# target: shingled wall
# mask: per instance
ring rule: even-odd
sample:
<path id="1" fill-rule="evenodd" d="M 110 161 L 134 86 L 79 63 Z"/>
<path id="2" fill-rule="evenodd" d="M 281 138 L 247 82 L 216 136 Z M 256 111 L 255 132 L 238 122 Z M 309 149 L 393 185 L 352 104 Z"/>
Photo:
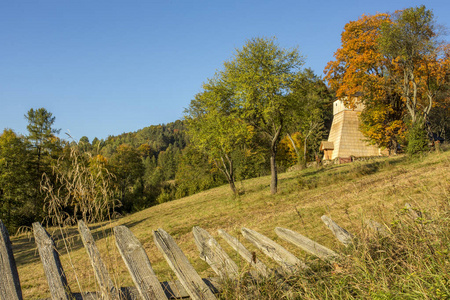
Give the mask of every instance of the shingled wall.
<path id="1" fill-rule="evenodd" d="M 365 138 L 359 129 L 359 115 L 363 108 L 361 104 L 354 110 L 346 108 L 341 100 L 336 100 L 333 104 L 333 112 L 334 114 L 333 121 L 328 140 L 329 142 L 333 142 L 334 148 L 332 155 L 332 159 L 352 156 L 359 157 L 376 156 L 380 155 L 380 150 L 377 146 L 369 145 L 365 140 Z"/>

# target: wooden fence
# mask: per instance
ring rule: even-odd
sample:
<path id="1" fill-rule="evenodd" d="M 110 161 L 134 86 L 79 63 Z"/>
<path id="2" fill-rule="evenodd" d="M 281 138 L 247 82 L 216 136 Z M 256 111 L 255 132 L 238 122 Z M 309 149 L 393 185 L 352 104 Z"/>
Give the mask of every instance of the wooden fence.
<path id="1" fill-rule="evenodd" d="M 83 221 L 79 221 L 78 228 L 92 266 L 99 287 L 99 291 L 80 294 L 71 292 L 53 240 L 44 228 L 38 223 L 33 223 L 33 232 L 40 257 L 48 283 L 52 299 L 178 299 L 182 298 L 201 299 L 215 299 L 221 288 L 221 280 L 237 278 L 239 269 L 236 264 L 207 231 L 199 227 L 193 227 L 193 235 L 202 259 L 206 261 L 219 277 L 213 278 L 201 278 L 189 262 L 187 258 L 171 236 L 161 228 L 153 232 L 154 242 L 179 280 L 169 282 L 160 282 L 152 268 L 149 260 L 140 242 L 126 226 L 118 226 L 113 229 L 116 245 L 132 277 L 135 287 L 116 288 L 107 271 L 90 231 Z M 0 219 L 0 300 L 22 299 L 22 292 L 8 232 Z M 242 235 L 262 252 L 280 265 L 279 272 L 289 274 L 309 267 L 280 245 L 262 234 L 247 228 L 241 228 Z M 279 237 L 324 260 L 333 261 L 339 259 L 339 254 L 317 243 L 298 233 L 288 229 L 278 227 L 274 230 Z M 219 230 L 219 235 L 253 267 L 252 275 L 267 277 L 273 272 L 252 253 L 237 239 L 223 230 Z M 322 220 L 340 242 L 347 246 L 352 243 L 354 236 L 326 216 L 322 216 Z M 389 234 L 387 227 L 369 219 L 366 225 L 382 235 Z M 408 204 L 407 209 L 413 218 L 421 217 Z"/>

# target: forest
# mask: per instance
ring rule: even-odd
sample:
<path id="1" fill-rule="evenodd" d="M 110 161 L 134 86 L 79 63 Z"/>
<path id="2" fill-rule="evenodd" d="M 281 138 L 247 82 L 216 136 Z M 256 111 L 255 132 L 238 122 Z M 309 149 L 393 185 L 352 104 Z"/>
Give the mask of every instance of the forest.
<path id="1" fill-rule="evenodd" d="M 119 216 L 225 184 L 230 185 L 230 193 L 236 198 L 241 194 L 238 181 L 259 176 L 271 175 L 270 192 L 277 193 L 277 174 L 294 167 L 303 168 L 321 163 L 320 142 L 327 139 L 332 120 L 332 103 L 336 98 L 343 99 L 349 108 L 355 105 L 355 94 L 365 107 L 361 115 L 361 130 L 370 143 L 389 150 L 392 155 L 402 152 L 414 155 L 429 151 L 434 141 L 448 141 L 450 125 L 450 44 L 446 43 L 431 11 L 420 5 L 390 14 L 363 15 L 358 20 L 347 23 L 341 37 L 342 44 L 324 70 L 324 78 L 304 66 L 305 60 L 298 49 L 283 49 L 274 38 L 257 37 L 249 39 L 213 77 L 205 80 L 201 92 L 195 95 L 186 109 L 184 118 L 167 124 L 153 125 L 137 131 L 90 141 L 86 136 L 76 140 L 54 128 L 55 116 L 45 108 L 32 108 L 24 114 L 28 125 L 26 135 L 21 135 L 6 127 L 0 135 L 0 216 L 10 232 L 25 228 L 35 221 L 43 221 L 47 224 L 73 224 L 78 218 L 91 222 Z"/>

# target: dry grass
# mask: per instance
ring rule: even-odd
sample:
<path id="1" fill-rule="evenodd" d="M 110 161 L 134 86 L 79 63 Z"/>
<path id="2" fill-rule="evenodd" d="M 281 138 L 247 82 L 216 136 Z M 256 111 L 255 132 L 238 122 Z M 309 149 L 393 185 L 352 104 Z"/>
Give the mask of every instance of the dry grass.
<path id="1" fill-rule="evenodd" d="M 142 243 L 160 281 L 170 280 L 175 277 L 154 244 L 152 230 L 162 228 L 172 235 L 202 277 L 214 276 L 211 269 L 199 257 L 192 233 L 192 226 L 200 226 L 212 234 L 230 255 L 242 268 L 246 266 L 218 235 L 217 230 L 222 229 L 235 236 L 240 236 L 240 227 L 251 228 L 272 238 L 301 258 L 310 259 L 305 253 L 277 237 L 273 229 L 278 226 L 292 229 L 334 250 L 344 251 L 319 218 L 325 214 L 356 235 L 364 234 L 363 219 L 368 218 L 389 224 L 395 218 L 407 202 L 427 211 L 437 210 L 442 200 L 449 200 L 450 172 L 450 150 L 420 158 L 411 159 L 403 156 L 329 167 L 321 169 L 309 169 L 298 172 L 279 174 L 279 194 L 270 195 L 270 177 L 252 179 L 236 184 L 243 194 L 235 200 L 227 185 L 188 197 L 159 205 L 117 220 L 90 226 L 106 264 L 118 285 L 123 286 L 134 285 L 115 247 L 113 238 L 110 234 L 113 226 L 126 225 Z M 48 297 L 49 293 L 44 273 L 32 238 L 23 235 L 11 238 L 25 299 Z M 76 291 L 75 272 L 85 292 L 97 289 L 93 272 L 76 229 L 68 231 L 71 242 L 71 257 L 76 269 L 71 269 L 67 255 L 61 242 L 58 247 L 71 288 Z M 261 255 L 257 256 L 269 265 L 274 263 Z M 256 250 L 251 244 L 241 240 L 250 250 Z"/>

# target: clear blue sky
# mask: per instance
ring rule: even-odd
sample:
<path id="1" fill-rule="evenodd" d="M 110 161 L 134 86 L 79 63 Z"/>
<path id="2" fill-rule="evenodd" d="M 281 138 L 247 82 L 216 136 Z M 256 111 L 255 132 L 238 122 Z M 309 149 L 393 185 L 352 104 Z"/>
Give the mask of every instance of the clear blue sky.
<path id="1" fill-rule="evenodd" d="M 340 35 L 346 23 L 366 13 L 389 12 L 422 4 L 433 10 L 439 23 L 449 27 L 450 2 L 446 0 L 432 1 L 317 1 L 294 0 L 263 1 L 225 1 L 211 0 L 207 1 L 167 0 L 163 1 L 67 0 L 46 1 L 42 0 L 15 1 L 0 1 L 0 130 L 10 128 L 18 133 L 27 134 L 24 115 L 31 108 L 44 107 L 56 117 L 55 128 L 61 128 L 61 138 L 68 130 L 76 140 L 87 135 L 90 140 L 137 130 L 147 126 L 171 122 L 181 118 L 184 110 L 196 93 L 200 92 L 202 83 L 214 75 L 215 71 L 222 68 L 223 62 L 231 58 L 236 48 L 240 48 L 252 37 L 277 37 L 279 45 L 286 48 L 297 47 L 306 58 L 306 65 L 321 75 L 327 62 L 333 59 L 333 54 L 340 45 Z"/>

